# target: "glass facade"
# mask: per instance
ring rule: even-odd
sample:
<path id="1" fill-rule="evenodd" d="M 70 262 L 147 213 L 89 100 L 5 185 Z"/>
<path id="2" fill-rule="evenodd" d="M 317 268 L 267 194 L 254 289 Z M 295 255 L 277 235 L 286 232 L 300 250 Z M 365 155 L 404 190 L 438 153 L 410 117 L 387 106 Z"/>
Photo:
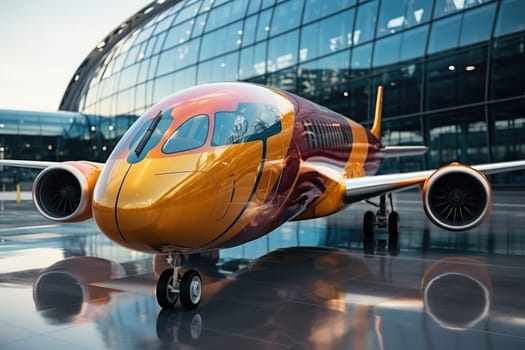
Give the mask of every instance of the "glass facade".
<path id="1" fill-rule="evenodd" d="M 432 149 L 426 156 L 387 161 L 383 168 L 383 172 L 404 171 L 435 167 L 456 159 L 468 163 L 483 163 L 525 158 L 525 138 L 520 136 L 525 130 L 525 2 L 520 0 L 269 0 L 181 0 L 174 0 L 148 20 L 135 27 L 109 47 L 96 65 L 73 83 L 78 97 L 72 110 L 96 117 L 100 127 L 113 125 L 114 138 L 102 138 L 110 149 L 133 119 L 166 95 L 196 84 L 221 81 L 249 81 L 278 87 L 293 92 L 324 105 L 366 125 L 371 125 L 377 84 L 385 85 L 383 143 L 395 145 L 424 143 Z M 496 182 L 525 184 L 525 174 L 513 173 L 497 177 Z M 107 154 L 100 152 L 87 155 L 90 159 L 103 161 Z"/>

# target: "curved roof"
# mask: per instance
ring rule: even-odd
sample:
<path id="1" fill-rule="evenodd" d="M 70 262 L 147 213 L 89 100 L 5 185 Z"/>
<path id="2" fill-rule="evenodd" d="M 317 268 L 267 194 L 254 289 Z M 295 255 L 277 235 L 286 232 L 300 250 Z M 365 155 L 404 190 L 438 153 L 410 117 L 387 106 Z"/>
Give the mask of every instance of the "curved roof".
<path id="1" fill-rule="evenodd" d="M 88 82 L 92 71 L 98 67 L 100 62 L 104 59 L 108 52 L 123 38 L 148 20 L 182 0 L 155 0 L 131 16 L 112 31 L 93 49 L 76 70 L 66 89 L 59 106 L 59 110 L 73 111 L 77 111 L 81 93 L 83 88 Z"/>

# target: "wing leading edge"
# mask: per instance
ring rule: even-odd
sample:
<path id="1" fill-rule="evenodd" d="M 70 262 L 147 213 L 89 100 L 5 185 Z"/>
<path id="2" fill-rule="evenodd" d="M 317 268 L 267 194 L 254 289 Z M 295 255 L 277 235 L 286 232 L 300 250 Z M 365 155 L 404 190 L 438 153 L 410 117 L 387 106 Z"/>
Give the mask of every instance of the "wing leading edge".
<path id="1" fill-rule="evenodd" d="M 431 170 L 405 173 L 371 176 L 357 178 L 353 178 L 345 180 L 346 193 L 345 198 L 345 203 L 352 203 L 393 191 L 403 190 L 416 185 L 421 185 L 433 174 L 440 169 Z M 525 170 L 525 159 L 518 161 L 514 161 L 490 164 L 478 165 L 470 167 L 487 175 L 512 171 Z"/>

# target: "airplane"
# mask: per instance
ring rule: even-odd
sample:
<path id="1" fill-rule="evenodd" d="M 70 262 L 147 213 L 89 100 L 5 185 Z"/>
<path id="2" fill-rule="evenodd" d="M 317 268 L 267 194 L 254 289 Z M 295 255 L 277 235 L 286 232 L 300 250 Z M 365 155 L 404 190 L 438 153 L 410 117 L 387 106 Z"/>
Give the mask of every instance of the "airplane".
<path id="1" fill-rule="evenodd" d="M 525 160 L 473 166 L 453 162 L 438 169 L 387 175 L 375 175 L 385 158 L 425 154 L 426 146 L 382 146 L 381 129 L 383 88 L 379 85 L 373 124 L 370 130 L 344 116 L 291 93 L 271 87 L 240 82 L 201 85 L 177 92 L 161 100 L 142 115 L 122 137 L 104 164 L 86 161 L 50 162 L 41 161 L 1 160 L 0 165 L 42 168 L 33 183 L 33 200 L 38 211 L 49 220 L 67 223 L 93 218 L 100 231 L 113 241 L 127 248 L 155 254 L 165 254 L 169 267 L 159 276 L 156 293 L 158 304 L 165 309 L 174 308 L 179 298 L 184 309 L 195 309 L 201 301 L 203 285 L 198 271 L 191 269 L 180 275 L 184 255 L 236 246 L 263 236 L 288 221 L 318 218 L 338 212 L 352 203 L 380 196 L 377 212 L 367 211 L 363 217 L 364 244 L 373 243 L 375 227 L 388 228 L 389 246 L 398 244 L 399 214 L 394 210 L 390 193 L 420 185 L 425 213 L 435 225 L 451 231 L 465 231 L 480 225 L 490 214 L 492 199 L 491 186 L 485 175 L 525 168 Z M 387 194 L 390 198 L 390 208 L 387 207 Z"/>

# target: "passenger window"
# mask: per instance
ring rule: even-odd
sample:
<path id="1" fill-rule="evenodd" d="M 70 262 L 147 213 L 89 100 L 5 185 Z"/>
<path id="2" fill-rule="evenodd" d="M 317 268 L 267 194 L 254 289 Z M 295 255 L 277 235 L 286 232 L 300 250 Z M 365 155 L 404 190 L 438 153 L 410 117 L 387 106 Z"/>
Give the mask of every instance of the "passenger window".
<path id="1" fill-rule="evenodd" d="M 198 148 L 204 145 L 207 138 L 209 127 L 209 119 L 208 115 L 202 114 L 203 115 L 198 115 L 191 118 L 182 124 L 165 143 L 162 149 L 163 152 L 168 154 L 191 150 Z"/>
<path id="2" fill-rule="evenodd" d="M 254 103 L 240 103 L 236 111 L 220 111 L 215 113 L 215 126 L 212 138 L 212 146 L 219 146 L 231 144 L 235 144 L 257 140 L 264 140 L 269 137 L 278 133 L 281 131 L 281 126 L 279 114 L 272 106 Z"/>

